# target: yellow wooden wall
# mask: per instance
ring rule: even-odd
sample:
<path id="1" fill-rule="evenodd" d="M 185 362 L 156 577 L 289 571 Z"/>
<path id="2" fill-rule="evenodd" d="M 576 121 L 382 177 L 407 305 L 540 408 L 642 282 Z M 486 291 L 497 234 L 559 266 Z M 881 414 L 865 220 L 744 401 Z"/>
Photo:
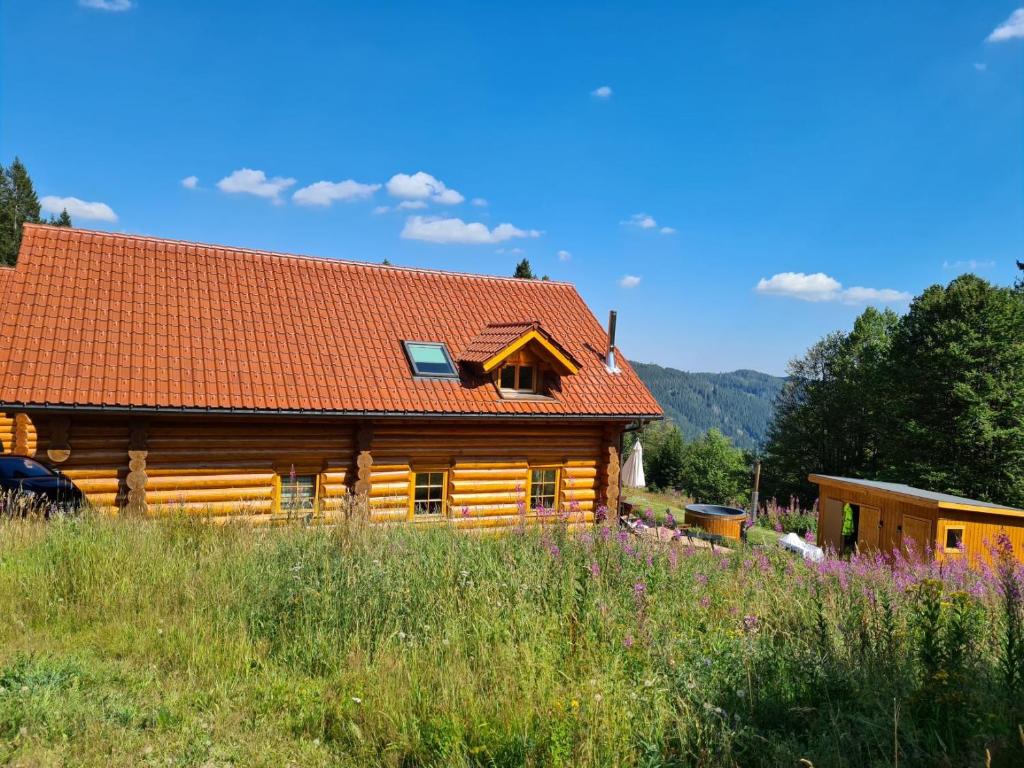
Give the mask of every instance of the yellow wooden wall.
<path id="1" fill-rule="evenodd" d="M 838 551 L 841 538 L 841 523 L 837 526 L 824 516 L 831 514 L 841 514 L 842 504 L 847 503 L 879 507 L 884 524 L 880 532 L 879 548 L 888 553 L 904 544 L 903 534 L 915 527 L 912 517 L 921 520 L 922 536 L 927 538 L 928 545 L 939 559 L 958 556 L 944 553 L 947 525 L 963 525 L 965 549 L 969 557 L 989 560 L 985 541 L 994 542 L 999 532 L 1009 534 L 1016 557 L 1024 562 L 1024 518 L 992 514 L 939 509 L 924 500 L 920 502 L 867 491 L 823 484 L 820 487 L 818 530 L 823 532 L 821 547 L 829 546 Z M 831 531 L 839 531 L 838 540 Z M 829 500 L 835 500 L 839 504 L 832 504 Z"/>
<path id="2" fill-rule="evenodd" d="M 361 428 L 372 459 L 367 505 L 371 522 L 409 521 L 412 473 L 426 470 L 447 472 L 447 513 L 442 521 L 458 526 L 498 529 L 539 522 L 536 512 L 519 507 L 528 504 L 530 467 L 558 468 L 560 511 L 572 526 L 593 522 L 602 473 L 599 463 L 608 437 L 602 424 L 378 421 L 370 429 L 351 421 L 219 418 L 89 416 L 72 414 L 67 432 L 70 457 L 56 465 L 81 487 L 95 507 L 115 515 L 131 508 L 128 486 L 143 477 L 148 515 L 197 514 L 218 521 L 243 518 L 256 522 L 272 522 L 288 517 L 280 505 L 280 487 L 293 467 L 299 475 L 318 476 L 318 515 L 332 520 L 352 508 L 357 444 Z M 53 425 L 46 414 L 39 414 L 38 458 L 48 460 Z M 133 477 L 129 479 L 129 449 L 140 450 L 145 454 L 136 454 Z"/>
<path id="3" fill-rule="evenodd" d="M 956 553 L 944 553 L 947 526 L 963 527 L 963 540 L 966 554 L 972 559 L 979 559 L 990 563 L 989 547 L 995 545 L 997 536 L 1001 533 L 1007 534 L 1018 559 L 1024 562 L 1024 518 L 982 513 L 964 512 L 942 509 L 938 521 L 938 546 L 937 553 L 940 559 L 961 557 Z"/>
<path id="4" fill-rule="evenodd" d="M 372 444 L 373 465 L 371 475 L 370 520 L 383 522 L 406 521 L 410 518 L 409 499 L 414 471 L 446 471 L 448 475 L 448 519 L 458 527 L 507 528 L 541 522 L 534 510 L 520 508 L 529 504 L 528 489 L 531 467 L 558 467 L 560 511 L 570 524 L 592 523 L 594 519 L 602 428 L 594 425 L 508 424 L 478 422 L 432 425 L 378 422 L 374 429 Z"/>
<path id="5" fill-rule="evenodd" d="M 14 442 L 14 427 L 15 415 L 12 413 L 6 413 L 0 412 L 0 454 L 11 454 Z M 33 423 L 29 420 L 28 431 L 29 456 L 35 455 L 36 449 L 37 436 L 35 427 Z"/>

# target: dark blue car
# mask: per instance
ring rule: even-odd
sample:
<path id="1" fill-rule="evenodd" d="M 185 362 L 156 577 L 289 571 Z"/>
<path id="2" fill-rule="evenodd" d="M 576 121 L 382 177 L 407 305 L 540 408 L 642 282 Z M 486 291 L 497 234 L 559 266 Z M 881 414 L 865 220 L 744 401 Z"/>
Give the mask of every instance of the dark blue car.
<path id="1" fill-rule="evenodd" d="M 69 479 L 58 472 L 30 458 L 14 456 L 0 456 L 0 490 L 6 497 L 13 493 L 29 496 L 38 508 L 47 513 L 51 508 L 68 509 L 77 507 L 85 500 L 82 491 Z"/>

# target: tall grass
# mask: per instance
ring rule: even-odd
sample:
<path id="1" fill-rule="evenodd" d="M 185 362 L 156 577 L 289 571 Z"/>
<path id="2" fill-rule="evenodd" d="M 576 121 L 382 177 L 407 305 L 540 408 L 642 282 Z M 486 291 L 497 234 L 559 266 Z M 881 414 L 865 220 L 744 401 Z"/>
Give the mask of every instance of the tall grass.
<path id="1" fill-rule="evenodd" d="M 795 765 L 802 757 L 817 766 L 985 764 L 1019 765 L 1021 709 L 1020 570 L 1014 565 L 990 573 L 942 572 L 930 566 L 828 562 L 819 569 L 773 551 L 708 552 L 648 542 L 604 528 L 571 537 L 558 525 L 499 537 L 476 536 L 444 529 L 374 528 L 353 524 L 331 528 L 214 526 L 187 520 L 137 521 L 86 517 L 51 522 L 5 521 L 0 529 L 0 760 L 27 765 L 448 765 L 515 766 Z"/>

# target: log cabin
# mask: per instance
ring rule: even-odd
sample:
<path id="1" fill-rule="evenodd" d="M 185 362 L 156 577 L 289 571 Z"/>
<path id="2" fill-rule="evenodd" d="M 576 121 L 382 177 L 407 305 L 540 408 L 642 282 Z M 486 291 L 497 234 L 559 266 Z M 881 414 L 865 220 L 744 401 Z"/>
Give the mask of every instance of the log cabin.
<path id="1" fill-rule="evenodd" d="M 3 303 L 0 357 L 0 436 L 5 452 L 32 456 L 71 477 L 95 507 L 113 514 L 156 515 L 188 513 L 214 520 L 276 521 L 296 516 L 332 520 L 360 505 L 372 522 L 448 523 L 459 527 L 499 529 L 535 522 L 556 511 L 573 526 L 592 523 L 599 509 L 618 511 L 620 446 L 625 431 L 662 416 L 660 407 L 571 284 L 407 268 L 40 225 L 25 225 L 17 266 L 0 274 Z"/>
<path id="2" fill-rule="evenodd" d="M 1017 558 L 1024 561 L 1024 510 L 947 494 L 934 492 L 896 483 L 813 474 L 808 479 L 819 486 L 818 544 L 837 553 L 882 551 L 887 553 L 901 548 L 906 553 L 943 560 L 963 558 L 990 561 L 992 548 L 1001 534 L 1006 536 Z"/>

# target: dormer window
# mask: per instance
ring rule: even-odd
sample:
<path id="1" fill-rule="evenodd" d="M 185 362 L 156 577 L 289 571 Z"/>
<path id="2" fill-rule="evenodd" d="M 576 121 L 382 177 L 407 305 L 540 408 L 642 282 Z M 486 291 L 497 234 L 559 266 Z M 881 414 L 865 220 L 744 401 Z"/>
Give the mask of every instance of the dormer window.
<path id="1" fill-rule="evenodd" d="M 461 364 L 490 378 L 495 387 L 497 396 L 507 399 L 523 398 L 530 399 L 547 399 L 560 388 L 560 377 L 576 375 L 581 365 L 573 356 L 543 329 L 538 321 L 488 324 L 460 353 L 459 358 Z"/>
<path id="2" fill-rule="evenodd" d="M 444 343 L 436 342 L 403 341 L 403 345 L 414 376 L 428 378 L 458 378 L 458 373 Z"/>
<path id="3" fill-rule="evenodd" d="M 501 367 L 498 381 L 500 389 L 515 393 L 532 394 L 538 392 L 538 383 L 537 368 L 533 360 L 523 359 L 524 355 L 518 355 L 519 360 L 510 359 Z"/>

